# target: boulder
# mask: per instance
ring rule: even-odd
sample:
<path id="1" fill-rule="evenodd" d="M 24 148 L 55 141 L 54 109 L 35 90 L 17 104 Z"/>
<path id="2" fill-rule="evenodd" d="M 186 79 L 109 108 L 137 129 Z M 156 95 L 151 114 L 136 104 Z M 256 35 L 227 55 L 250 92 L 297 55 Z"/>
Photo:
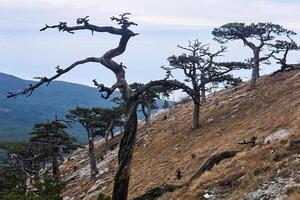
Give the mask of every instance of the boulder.
<path id="1" fill-rule="evenodd" d="M 281 138 L 288 136 L 291 132 L 290 130 L 286 129 L 282 129 L 278 130 L 274 132 L 270 135 L 268 136 L 264 139 L 264 143 L 267 144 L 271 143 Z"/>

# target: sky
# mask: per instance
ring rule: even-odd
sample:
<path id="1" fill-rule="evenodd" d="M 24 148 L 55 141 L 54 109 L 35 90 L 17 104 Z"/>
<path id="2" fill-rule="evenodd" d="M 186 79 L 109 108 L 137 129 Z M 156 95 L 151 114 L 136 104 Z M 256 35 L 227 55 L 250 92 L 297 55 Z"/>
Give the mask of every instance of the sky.
<path id="1" fill-rule="evenodd" d="M 147 82 L 151 80 L 162 79 L 165 73 L 159 67 L 168 64 L 166 59 L 172 55 L 179 55 L 183 51 L 177 48 L 177 44 L 186 45 L 188 40 L 198 39 L 203 42 L 211 45 L 213 50 L 218 48 L 218 44 L 212 38 L 211 32 L 214 27 L 218 27 L 229 22 L 274 22 L 300 33 L 300 0 L 186 0 L 182 1 L 166 0 L 154 0 L 148 1 L 140 0 L 20 0 L 0 0 L 0 72 L 12 74 L 25 79 L 31 79 L 36 76 L 50 76 L 55 74 L 55 66 L 59 65 L 63 68 L 78 60 L 91 56 L 99 57 L 106 51 L 117 46 L 120 36 L 114 36 L 104 33 L 97 33 L 93 35 L 88 31 L 80 31 L 73 35 L 55 30 L 50 30 L 43 32 L 38 31 L 46 24 L 56 24 L 60 21 L 64 21 L 71 25 L 75 25 L 76 18 L 89 16 L 91 23 L 101 26 L 118 26 L 110 21 L 110 17 L 126 12 L 132 13 L 131 20 L 138 23 L 138 27 L 132 27 L 133 31 L 140 34 L 130 39 L 126 52 L 115 60 L 127 66 L 127 76 L 128 82 Z M 114 83 L 115 78 L 112 73 L 99 64 L 87 64 L 78 67 L 66 75 L 62 76 L 59 80 L 74 82 L 89 85 L 93 85 L 91 80 L 96 79 L 100 82 L 109 85 Z M 251 51 L 239 41 L 228 43 L 228 51 L 221 59 L 232 61 L 242 61 L 247 58 L 251 57 Z M 269 73 L 279 67 L 273 64 L 269 66 L 262 66 L 262 73 Z M 289 58 L 290 63 L 300 62 L 298 53 L 292 53 Z M 235 74 L 247 80 L 250 76 L 250 71 L 240 71 Z M 299 35 L 294 39 L 299 42 Z"/>

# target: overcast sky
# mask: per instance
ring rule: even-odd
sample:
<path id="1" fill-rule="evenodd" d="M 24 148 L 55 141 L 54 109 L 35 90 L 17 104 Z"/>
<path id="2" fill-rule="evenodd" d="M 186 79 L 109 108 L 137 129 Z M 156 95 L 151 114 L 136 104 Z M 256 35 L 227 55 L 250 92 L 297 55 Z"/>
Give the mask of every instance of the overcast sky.
<path id="1" fill-rule="evenodd" d="M 132 13 L 131 19 L 140 25 L 131 29 L 140 34 L 129 41 L 127 51 L 116 60 L 123 63 L 128 67 L 127 77 L 130 82 L 136 81 L 143 82 L 156 79 L 161 79 L 164 75 L 159 66 L 167 64 L 166 58 L 174 54 L 180 54 L 180 50 L 176 48 L 177 44 L 186 44 L 188 40 L 198 39 L 217 48 L 217 43 L 212 40 L 211 32 L 213 28 L 228 22 L 269 22 L 278 23 L 300 33 L 300 0 L 186 0 L 182 1 L 166 0 L 84 0 L 0 0 L 0 72 L 9 73 L 26 79 L 30 79 L 35 76 L 52 76 L 55 72 L 54 67 L 58 65 L 63 68 L 75 61 L 90 56 L 100 56 L 110 48 L 116 47 L 119 37 L 103 33 L 95 33 L 93 37 L 90 32 L 77 32 L 73 35 L 55 30 L 50 30 L 43 32 L 38 31 L 46 24 L 55 24 L 59 21 L 66 21 L 70 25 L 74 24 L 78 17 L 90 16 L 90 22 L 99 25 L 115 25 L 109 18 L 120 13 L 128 12 Z M 92 85 L 91 80 L 96 78 L 99 82 L 110 84 L 114 82 L 113 74 L 99 65 L 93 64 L 86 64 L 63 76 L 60 80 L 82 83 L 88 85 Z M 251 56 L 251 51 L 240 42 L 228 43 L 229 50 L 223 58 L 229 60 L 242 60 Z M 262 72 L 267 73 L 275 69 L 275 65 L 264 67 Z M 300 62 L 296 54 L 290 56 L 290 62 Z M 238 74 L 245 78 L 249 77 L 250 72 L 242 72 Z"/>

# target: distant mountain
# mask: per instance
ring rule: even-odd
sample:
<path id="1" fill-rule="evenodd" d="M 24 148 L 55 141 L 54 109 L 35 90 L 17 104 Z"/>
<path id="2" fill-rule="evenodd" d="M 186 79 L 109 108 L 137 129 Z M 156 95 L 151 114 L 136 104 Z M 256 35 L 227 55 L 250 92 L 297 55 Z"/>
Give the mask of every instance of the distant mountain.
<path id="1" fill-rule="evenodd" d="M 32 128 L 35 123 L 54 119 L 55 115 L 61 118 L 71 109 L 77 106 L 84 107 L 110 107 L 114 105 L 110 100 L 106 100 L 100 97 L 99 93 L 96 88 L 94 88 L 82 85 L 60 81 L 55 81 L 48 86 L 49 87 L 44 86 L 36 90 L 30 97 L 20 96 L 16 98 L 6 99 L 8 92 L 20 90 L 35 82 L 33 81 L 24 80 L 8 74 L 0 73 L 0 141 L 7 140 L 24 140 L 28 138 L 28 134 L 32 129 Z M 82 142 L 86 141 L 86 135 L 81 133 L 84 131 L 80 126 L 75 126 L 68 131 L 79 141 Z"/>

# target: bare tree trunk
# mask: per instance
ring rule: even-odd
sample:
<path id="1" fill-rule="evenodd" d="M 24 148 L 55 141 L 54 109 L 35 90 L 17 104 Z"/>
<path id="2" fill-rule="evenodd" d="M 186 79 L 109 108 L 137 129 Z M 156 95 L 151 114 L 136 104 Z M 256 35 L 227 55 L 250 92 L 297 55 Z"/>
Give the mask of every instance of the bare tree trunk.
<path id="1" fill-rule="evenodd" d="M 133 156 L 134 149 L 136 137 L 137 123 L 137 100 L 131 100 L 128 104 L 128 113 L 124 128 L 124 134 L 120 143 L 120 145 L 118 157 L 118 167 L 117 171 L 115 175 L 115 179 L 112 199 L 115 200 L 126 200 L 128 195 L 128 191 L 130 176 L 132 156 Z"/>
<path id="2" fill-rule="evenodd" d="M 110 124 L 107 130 L 106 129 L 105 138 L 106 152 L 106 154 L 109 150 L 109 140 L 108 142 L 109 133 L 111 133 L 114 121 L 113 119 L 110 123 Z"/>
<path id="3" fill-rule="evenodd" d="M 147 109 L 147 113 L 148 117 L 146 122 L 147 124 L 147 128 L 151 127 L 150 126 L 151 118 L 151 109 L 149 109 L 151 108 Z"/>
<path id="4" fill-rule="evenodd" d="M 115 138 L 114 137 L 114 133 L 112 128 L 110 133 L 111 135 L 111 139 Z"/>
<path id="5" fill-rule="evenodd" d="M 145 119 L 145 130 L 147 134 L 149 129 L 150 128 L 151 116 L 151 109 L 147 108 L 147 112 L 146 116 L 147 116 Z"/>
<path id="6" fill-rule="evenodd" d="M 40 178 L 40 174 L 39 173 L 41 168 L 40 163 L 40 161 L 36 161 L 36 167 L 34 179 L 37 180 L 41 179 Z"/>
<path id="7" fill-rule="evenodd" d="M 205 87 L 204 85 L 201 89 L 201 102 L 202 104 L 206 102 L 206 94 Z"/>
<path id="8" fill-rule="evenodd" d="M 58 149 L 56 147 L 53 151 L 52 160 L 52 168 L 53 176 L 56 181 L 60 182 L 60 173 L 59 166 L 58 157 L 59 157 L 58 153 Z"/>
<path id="9" fill-rule="evenodd" d="M 193 128 L 196 129 L 200 127 L 200 97 L 197 97 L 194 101 L 193 119 Z"/>
<path id="10" fill-rule="evenodd" d="M 150 119 L 151 111 L 148 107 L 147 109 L 147 113 L 146 111 L 146 107 L 145 105 L 141 105 L 142 109 L 141 107 L 141 110 L 145 118 L 145 126 L 144 124 L 145 128 L 146 133 L 147 132 L 150 125 Z"/>
<path id="11" fill-rule="evenodd" d="M 94 138 L 93 133 L 91 129 L 88 129 L 88 137 L 89 135 L 88 142 L 88 147 L 89 147 L 88 151 L 90 164 L 91 176 L 95 176 L 99 172 L 96 165 L 96 161 L 94 149 Z"/>
<path id="12" fill-rule="evenodd" d="M 254 51 L 254 64 L 252 72 L 252 76 L 251 81 L 250 89 L 252 89 L 256 87 L 256 83 L 257 79 L 259 76 L 259 51 Z"/>
<path id="13" fill-rule="evenodd" d="M 58 153 L 59 151 L 59 159 L 60 163 L 63 163 L 64 161 L 63 150 L 62 146 L 59 146 Z"/>

